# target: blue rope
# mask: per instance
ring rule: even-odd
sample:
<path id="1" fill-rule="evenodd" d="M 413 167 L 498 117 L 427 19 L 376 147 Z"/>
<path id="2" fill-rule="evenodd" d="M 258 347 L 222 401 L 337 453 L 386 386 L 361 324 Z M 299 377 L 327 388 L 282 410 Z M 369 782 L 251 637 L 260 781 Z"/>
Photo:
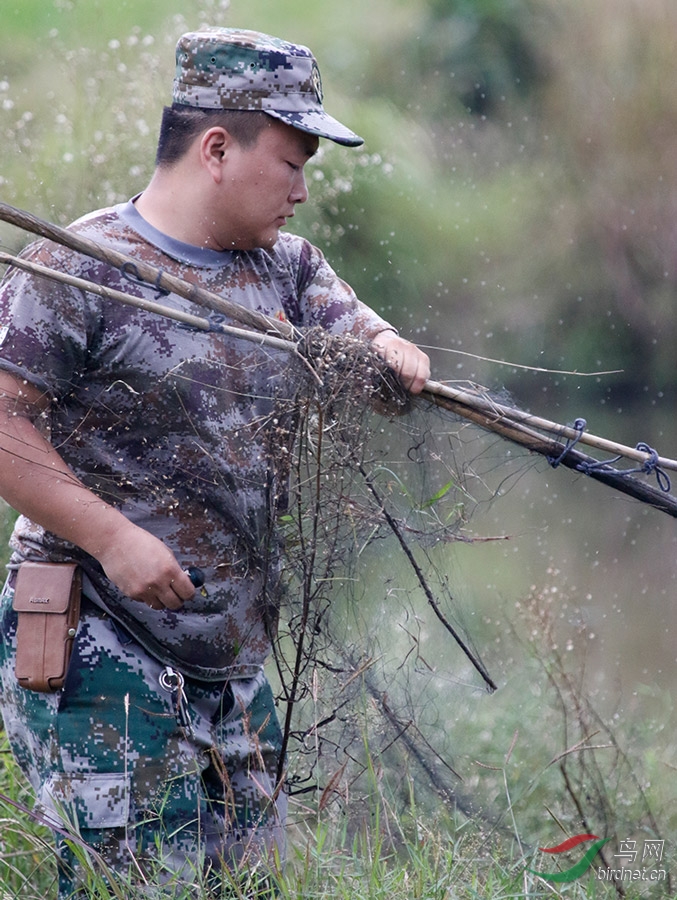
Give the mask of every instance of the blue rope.
<path id="1" fill-rule="evenodd" d="M 644 442 L 639 442 L 636 447 L 637 450 L 649 454 L 649 458 L 643 462 L 640 466 L 630 470 L 626 470 L 624 474 L 628 474 L 641 473 L 649 475 L 655 474 L 659 488 L 664 492 L 669 492 L 671 488 L 671 484 L 669 476 L 658 464 L 659 457 L 657 451 Z"/>
<path id="2" fill-rule="evenodd" d="M 209 323 L 209 332 L 222 332 L 223 330 L 221 326 L 226 322 L 226 315 L 219 313 L 214 313 L 209 316 L 207 320 Z"/>
<path id="3" fill-rule="evenodd" d="M 640 465 L 634 468 L 623 470 L 616 469 L 612 466 L 623 458 L 622 454 L 605 461 L 581 461 L 576 466 L 576 470 L 588 475 L 597 472 L 606 472 L 623 477 L 636 474 L 655 475 L 658 486 L 662 492 L 669 493 L 671 489 L 671 482 L 667 473 L 658 465 L 659 457 L 657 451 L 644 442 L 639 442 L 635 449 L 648 454 L 648 458 Z M 547 457 L 548 461 L 553 468 L 557 468 L 568 454 L 580 440 L 587 426 L 586 420 L 582 418 L 577 418 L 572 426 L 576 432 L 575 436 L 569 439 L 558 457 Z"/>
<path id="4" fill-rule="evenodd" d="M 144 280 L 140 275 L 136 265 L 132 262 L 125 262 L 120 269 L 122 276 L 132 283 L 143 285 L 150 285 L 150 282 Z M 171 292 L 161 286 L 161 282 L 164 272 L 161 268 L 158 272 L 156 280 L 151 286 L 155 288 L 156 292 L 155 299 L 160 299 L 161 297 L 168 296 Z"/>
<path id="5" fill-rule="evenodd" d="M 559 456 L 557 458 L 548 456 L 547 459 L 550 464 L 553 468 L 557 468 L 570 451 L 572 449 L 573 449 L 580 440 L 587 426 L 587 421 L 583 418 L 577 418 L 573 424 L 573 428 L 576 430 L 576 436 L 568 440 L 567 443 Z"/>

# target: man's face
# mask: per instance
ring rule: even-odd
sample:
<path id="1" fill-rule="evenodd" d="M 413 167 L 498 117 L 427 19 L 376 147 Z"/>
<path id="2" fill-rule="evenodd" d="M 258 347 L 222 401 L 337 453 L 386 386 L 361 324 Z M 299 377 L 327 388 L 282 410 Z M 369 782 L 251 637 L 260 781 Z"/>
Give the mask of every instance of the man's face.
<path id="1" fill-rule="evenodd" d="M 220 197 L 217 201 L 217 211 L 213 225 L 214 242 L 219 248 L 248 250 L 258 248 L 271 249 L 277 240 L 279 231 L 294 214 L 295 205 L 306 201 L 308 194 L 304 173 L 305 162 L 316 152 L 319 142 L 318 138 L 271 118 L 252 147 L 243 147 L 236 143 L 230 142 L 223 161 L 223 179 L 219 189 Z"/>

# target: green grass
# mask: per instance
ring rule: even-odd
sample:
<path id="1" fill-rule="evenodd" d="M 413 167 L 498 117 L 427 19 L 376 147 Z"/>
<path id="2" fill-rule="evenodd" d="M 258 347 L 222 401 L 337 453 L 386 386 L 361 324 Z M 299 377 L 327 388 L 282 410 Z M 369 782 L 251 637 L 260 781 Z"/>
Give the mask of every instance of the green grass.
<path id="1" fill-rule="evenodd" d="M 413 797 L 407 810 L 394 815 L 386 780 L 378 774 L 368 816 L 356 827 L 342 811 L 298 815 L 290 834 L 291 848 L 287 866 L 274 879 L 277 895 L 287 900 L 310 898 L 317 900 L 402 900 L 409 897 L 424 900 L 464 900 L 557 897 L 588 900 L 615 897 L 612 886 L 596 880 L 591 871 L 573 883 L 554 885 L 545 882 L 527 869 L 550 872 L 557 867 L 536 850 L 525 851 L 518 842 L 497 838 L 479 824 L 441 813 L 433 817 L 417 809 Z M 48 900 L 56 895 L 56 871 L 45 828 L 0 798 L 0 896 L 5 900 Z M 98 859 L 76 843 L 77 854 L 87 877 L 88 897 L 104 900 L 143 900 L 154 881 L 134 877 L 105 877 Z M 21 779 L 9 758 L 0 771 L 0 793 L 14 800 L 21 806 L 29 801 Z M 245 900 L 260 883 L 260 873 L 253 869 L 228 888 L 227 897 Z M 164 887 L 163 900 L 188 900 L 192 895 L 185 882 Z M 200 900 L 222 900 L 221 894 L 212 892 L 197 873 L 190 884 L 199 889 Z M 665 896 L 647 890 L 645 885 L 627 890 L 626 900 Z"/>

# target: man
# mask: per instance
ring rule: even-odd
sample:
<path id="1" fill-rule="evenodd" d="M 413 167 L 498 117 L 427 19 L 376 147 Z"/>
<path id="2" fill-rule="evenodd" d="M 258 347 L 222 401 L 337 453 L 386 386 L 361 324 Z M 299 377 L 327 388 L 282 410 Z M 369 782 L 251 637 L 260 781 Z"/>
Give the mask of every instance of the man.
<path id="1" fill-rule="evenodd" d="M 263 668 L 275 631 L 279 595 L 270 527 L 283 497 L 265 424 L 277 398 L 288 392 L 284 354 L 222 334 L 191 331 L 175 322 L 16 271 L 7 276 L 0 295 L 0 494 L 21 514 L 14 532 L 10 578 L 2 599 L 2 714 L 14 752 L 49 815 L 69 821 L 115 870 L 143 869 L 162 882 L 194 881 L 196 870 L 246 863 L 276 848 L 283 855 L 284 791 L 274 782 L 281 737 Z M 121 206 L 93 213 L 70 226 L 74 231 L 280 320 L 358 336 L 371 344 L 413 394 L 421 390 L 430 373 L 427 357 L 360 301 L 309 242 L 280 231 L 307 197 L 304 167 L 324 138 L 352 147 L 363 141 L 324 111 L 318 66 L 308 49 L 257 33 L 225 30 L 184 35 L 179 41 L 172 107 L 164 111 L 154 176 L 144 193 Z M 78 563 L 83 575 L 82 610 L 65 684 L 54 692 L 28 690 L 15 679 L 16 613 L 12 607 L 17 571 L 25 560 Z M 26 252 L 36 262 L 144 297 L 150 292 L 122 272 L 43 241 Z M 59 838 L 61 897 L 79 885 L 74 858 Z M 194 312 L 194 305 L 172 294 L 162 299 L 167 306 Z M 198 565 L 206 582 L 197 592 L 187 572 Z"/>

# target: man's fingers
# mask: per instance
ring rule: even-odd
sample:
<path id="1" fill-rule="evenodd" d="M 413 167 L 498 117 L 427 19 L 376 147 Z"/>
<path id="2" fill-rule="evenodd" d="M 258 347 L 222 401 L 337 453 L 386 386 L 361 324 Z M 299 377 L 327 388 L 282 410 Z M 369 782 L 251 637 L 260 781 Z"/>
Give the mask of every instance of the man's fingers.
<path id="1" fill-rule="evenodd" d="M 421 392 L 430 376 L 430 366 L 427 356 L 411 345 L 416 352 L 405 354 L 401 359 L 399 369 L 393 366 L 403 386 L 410 392 L 416 394 Z"/>
<path id="2" fill-rule="evenodd" d="M 393 332 L 383 332 L 373 342 L 373 347 L 396 373 L 405 389 L 415 394 L 420 393 L 430 376 L 430 362 L 428 356 L 414 344 L 400 337 Z"/>
<path id="3" fill-rule="evenodd" d="M 158 593 L 157 598 L 162 607 L 175 611 L 181 608 L 185 602 L 191 599 L 195 593 L 195 586 L 188 573 L 182 570 L 179 575 L 170 579 L 169 583 L 162 591 Z"/>
<path id="4" fill-rule="evenodd" d="M 195 587 L 188 573 L 182 569 L 172 551 L 160 540 L 145 530 L 126 521 L 124 528 L 120 528 L 112 540 L 108 541 L 98 558 L 108 578 L 127 596 L 144 603 L 154 610 L 177 610 L 195 595 Z"/>

